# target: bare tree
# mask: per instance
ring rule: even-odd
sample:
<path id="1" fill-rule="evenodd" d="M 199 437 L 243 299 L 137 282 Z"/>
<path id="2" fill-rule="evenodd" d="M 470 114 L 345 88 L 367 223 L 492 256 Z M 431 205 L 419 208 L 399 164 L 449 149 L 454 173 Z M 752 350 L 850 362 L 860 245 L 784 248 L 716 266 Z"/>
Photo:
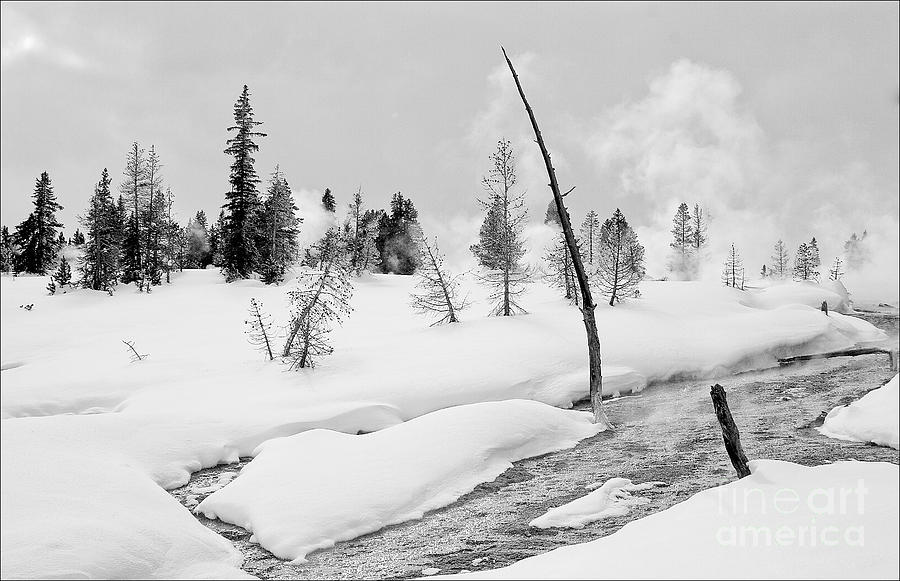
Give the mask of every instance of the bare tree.
<path id="1" fill-rule="evenodd" d="M 468 299 L 459 297 L 459 275 L 451 275 L 443 265 L 444 256 L 440 253 L 436 238 L 431 245 L 423 235 L 416 242 L 422 252 L 422 265 L 416 272 L 419 279 L 416 286 L 417 291 L 412 294 L 412 305 L 420 314 L 435 315 L 440 317 L 432 326 L 444 323 L 458 323 L 457 313 L 468 306 Z"/>
<path id="2" fill-rule="evenodd" d="M 836 257 L 832 266 L 829 272 L 829 276 L 830 280 L 839 281 L 844 273 L 842 266 L 843 262 L 840 256 Z"/>
<path id="3" fill-rule="evenodd" d="M 291 368 L 296 369 L 313 367 L 316 359 L 330 354 L 333 350 L 329 342 L 328 336 L 335 324 L 340 324 L 342 320 L 350 311 L 349 301 L 352 294 L 352 287 L 349 281 L 349 275 L 342 249 L 337 245 L 325 246 L 325 255 L 321 256 L 321 270 L 308 270 L 298 275 L 298 287 L 288 292 L 292 310 L 292 316 L 288 328 L 288 335 L 281 355 L 290 361 Z"/>
<path id="4" fill-rule="evenodd" d="M 263 312 L 261 303 L 254 298 L 250 298 L 249 319 L 245 320 L 249 342 L 261 350 L 264 350 L 270 360 L 274 360 L 274 356 L 270 338 L 272 334 L 272 321 L 271 316 Z"/>
<path id="5" fill-rule="evenodd" d="M 734 244 L 732 244 L 723 266 L 722 281 L 725 286 L 736 288 L 744 291 L 744 270 L 742 260 Z"/>
<path id="6" fill-rule="evenodd" d="M 581 310 L 587 338 L 589 362 L 589 390 L 594 418 L 594 422 L 608 427 L 612 427 L 602 408 L 602 379 L 601 348 L 594 313 L 596 305 L 593 301 L 589 284 L 563 198 L 571 192 L 561 193 L 549 153 L 544 142 L 534 114 L 525 96 L 521 83 L 505 50 L 501 47 L 505 59 L 508 65 L 529 118 L 545 164 L 550 183 L 549 183 L 558 211 L 569 251 L 573 258 L 573 262 L 582 296 L 582 305 Z"/>
<path id="7" fill-rule="evenodd" d="M 566 242 L 564 234 L 561 230 L 548 247 L 543 257 L 547 269 L 545 277 L 551 285 L 558 287 L 564 291 L 564 297 L 574 305 L 580 305 L 580 298 L 572 260 Z"/>

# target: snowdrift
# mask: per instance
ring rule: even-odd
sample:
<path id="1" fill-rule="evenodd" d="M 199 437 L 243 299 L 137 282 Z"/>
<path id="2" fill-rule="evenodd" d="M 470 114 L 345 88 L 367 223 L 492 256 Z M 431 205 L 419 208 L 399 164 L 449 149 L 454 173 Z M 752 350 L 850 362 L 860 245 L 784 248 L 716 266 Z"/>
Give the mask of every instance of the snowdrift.
<path id="1" fill-rule="evenodd" d="M 563 407 L 587 396 L 587 365 L 580 312 L 539 283 L 522 301 L 531 314 L 510 318 L 487 318 L 481 290 L 473 287 L 474 307 L 463 313 L 463 324 L 431 328 L 408 307 L 408 294 L 415 281 L 411 277 L 367 276 L 357 281 L 351 318 L 334 333 L 335 354 L 315 369 L 293 374 L 254 351 L 243 334 L 249 298 L 261 299 L 265 309 L 283 321 L 288 285 L 267 288 L 256 280 L 226 284 L 216 271 L 196 271 L 175 275 L 172 285 L 157 287 L 148 295 L 122 286 L 114 296 L 80 289 L 48 297 L 45 277 L 0 277 L 0 415 L 2 419 L 2 577 L 81 575 L 111 577 L 238 575 L 236 555 L 227 542 L 209 533 L 160 489 L 184 485 L 192 471 L 249 455 L 264 441 L 321 428 L 352 434 L 375 431 L 451 406 L 524 398 Z M 642 300 L 596 309 L 604 352 L 604 394 L 639 392 L 649 382 L 683 374 L 699 375 L 773 365 L 778 357 L 884 339 L 884 334 L 861 320 L 799 304 L 752 306 L 749 294 L 702 283 L 645 283 Z M 122 341 L 128 340 L 149 357 L 133 364 Z M 323 447 L 346 437 L 319 435 Z"/>
<path id="2" fill-rule="evenodd" d="M 737 578 L 778 579 L 788 577 L 814 578 L 897 578 L 898 563 L 898 466 L 889 463 L 843 462 L 813 467 L 772 460 L 751 461 L 752 475 L 726 485 L 706 490 L 671 508 L 630 523 L 616 533 L 590 542 L 565 547 L 523 560 L 505 568 L 456 576 L 473 579 L 642 579 L 664 578 L 705 579 Z M 650 547 L 654 557 L 646 556 Z"/>
<path id="3" fill-rule="evenodd" d="M 883 386 L 868 393 L 863 397 L 847 406 L 838 406 L 830 411 L 819 430 L 823 434 L 833 438 L 863 442 L 869 442 L 879 445 L 900 449 L 900 400 L 900 376 L 896 376 Z"/>
<path id="4" fill-rule="evenodd" d="M 395 524 L 422 517 L 425 512 L 450 504 L 482 483 L 495 479 L 515 461 L 574 446 L 578 441 L 601 431 L 588 413 L 562 410 L 532 401 L 514 400 L 450 407 L 378 432 L 355 436 L 319 429 L 263 443 L 237 478 L 205 499 L 195 510 L 207 516 L 233 523 L 253 532 L 255 540 L 278 557 L 303 562 L 307 553 Z"/>

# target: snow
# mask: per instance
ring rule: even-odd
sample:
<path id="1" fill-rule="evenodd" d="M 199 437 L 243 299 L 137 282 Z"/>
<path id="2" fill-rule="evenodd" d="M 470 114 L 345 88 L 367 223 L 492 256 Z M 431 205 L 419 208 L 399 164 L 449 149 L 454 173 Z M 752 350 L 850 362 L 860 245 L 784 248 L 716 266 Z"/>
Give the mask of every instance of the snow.
<path id="1" fill-rule="evenodd" d="M 255 457 L 233 482 L 206 498 L 196 509 L 209 518 L 218 518 L 252 531 L 256 541 L 278 557 L 303 562 L 307 553 L 395 524 L 422 517 L 424 513 L 450 504 L 482 483 L 493 480 L 518 460 L 571 447 L 584 438 L 600 432 L 588 413 L 562 410 L 533 401 L 513 400 L 458 406 L 434 412 L 378 432 L 360 436 L 315 429 L 294 436 L 267 441 L 254 452 Z"/>
<path id="2" fill-rule="evenodd" d="M 649 489 L 662 484 L 658 482 L 634 484 L 631 480 L 617 477 L 595 487 L 589 494 L 561 506 L 550 509 L 543 515 L 531 521 L 528 526 L 544 529 L 556 527 L 581 528 L 590 523 L 614 516 L 623 516 L 629 513 L 630 506 L 640 505 L 649 503 L 648 499 L 637 496 L 632 496 L 631 493 Z"/>
<path id="3" fill-rule="evenodd" d="M 818 578 L 897 578 L 898 563 L 898 466 L 890 463 L 848 461 L 812 467 L 774 460 L 751 461 L 751 476 L 701 492 L 666 510 L 632 522 L 615 533 L 590 542 L 568 546 L 528 558 L 501 569 L 469 573 L 455 578 L 490 579 L 620 579 L 670 578 L 719 579 L 724 577 L 774 579 L 787 577 Z"/>
<path id="4" fill-rule="evenodd" d="M 899 376 L 895 376 L 887 384 L 868 393 L 860 399 L 847 406 L 837 406 L 829 412 L 819 430 L 824 435 L 835 438 L 863 442 L 869 442 L 879 445 L 900 449 L 900 389 Z"/>
<path id="5" fill-rule="evenodd" d="M 802 304 L 817 309 L 821 308 L 822 302 L 826 302 L 830 311 L 846 314 L 853 312 L 849 293 L 840 281 L 826 280 L 819 284 L 811 281 L 800 282 L 784 281 L 767 282 L 767 285 L 758 292 L 750 294 L 748 303 L 758 308 L 772 309 L 790 304 Z"/>
<path id="6" fill-rule="evenodd" d="M 46 277 L 0 277 L 0 417 L 2 421 L 2 577 L 61 576 L 77 573 L 108 577 L 190 576 L 213 570 L 217 576 L 238 575 L 236 554 L 226 540 L 211 534 L 163 490 L 185 485 L 193 471 L 250 456 L 262 442 L 321 428 L 352 434 L 379 430 L 452 406 L 523 398 L 565 408 L 587 395 L 587 364 L 581 314 L 558 296 L 558 292 L 537 283 L 521 302 L 531 313 L 511 318 L 487 317 L 482 289 L 472 288 L 473 308 L 462 313 L 463 324 L 431 328 L 407 306 L 414 278 L 374 274 L 355 281 L 352 316 L 334 334 L 335 353 L 315 369 L 294 373 L 266 360 L 245 341 L 244 322 L 250 297 L 260 299 L 267 311 L 284 321 L 288 284 L 269 288 L 254 280 L 228 284 L 212 270 L 181 273 L 148 295 L 123 286 L 113 295 L 80 289 L 48 297 Z M 799 304 L 761 307 L 752 305 L 753 294 L 699 283 L 658 282 L 642 284 L 643 298 L 614 307 L 598 306 L 597 316 L 604 352 L 604 394 L 628 394 L 675 375 L 703 375 L 775 365 L 776 357 L 840 348 L 885 338 L 883 333 L 863 321 Z M 128 340 L 149 357 L 133 364 L 122 340 Z M 238 485 L 243 476 L 219 491 Z"/>

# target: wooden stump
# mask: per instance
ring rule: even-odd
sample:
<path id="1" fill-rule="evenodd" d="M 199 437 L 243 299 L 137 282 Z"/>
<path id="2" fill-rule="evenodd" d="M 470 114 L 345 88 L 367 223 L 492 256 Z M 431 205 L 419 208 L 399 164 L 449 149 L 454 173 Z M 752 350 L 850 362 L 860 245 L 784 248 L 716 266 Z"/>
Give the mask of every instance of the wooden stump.
<path id="1" fill-rule="evenodd" d="M 741 446 L 739 432 L 729 409 L 724 389 L 720 384 L 716 384 L 711 387 L 710 393 L 716 415 L 721 427 L 726 450 L 739 477 L 742 478 L 751 474 L 746 456 Z"/>

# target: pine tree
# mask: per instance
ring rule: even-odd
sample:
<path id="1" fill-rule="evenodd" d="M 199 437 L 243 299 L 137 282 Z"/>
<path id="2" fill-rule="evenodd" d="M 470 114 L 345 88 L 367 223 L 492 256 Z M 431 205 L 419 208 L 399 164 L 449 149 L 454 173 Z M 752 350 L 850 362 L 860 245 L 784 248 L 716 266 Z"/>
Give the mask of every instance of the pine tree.
<path id="1" fill-rule="evenodd" d="M 811 280 L 811 270 L 810 266 L 811 262 L 809 247 L 806 243 L 801 243 L 798 248 L 797 252 L 795 256 L 793 272 L 795 280 L 802 281 Z"/>
<path id="2" fill-rule="evenodd" d="M 4 225 L 0 231 L 0 271 L 7 273 L 12 272 L 16 258 L 15 247 L 7 226 Z"/>
<path id="3" fill-rule="evenodd" d="M 71 241 L 73 245 L 80 246 L 85 244 L 86 240 L 84 234 L 78 229 L 76 229 Z"/>
<path id="4" fill-rule="evenodd" d="M 870 261 L 870 253 L 868 245 L 865 241 L 867 236 L 867 231 L 864 231 L 860 237 L 856 233 L 852 233 L 849 239 L 845 243 L 844 248 L 844 252 L 847 268 L 853 270 L 858 269 Z"/>
<path id="5" fill-rule="evenodd" d="M 294 204 L 290 186 L 277 166 L 271 178 L 267 195 L 258 222 L 258 231 L 260 236 L 259 251 L 261 256 L 260 279 L 267 284 L 279 283 L 284 279 L 284 275 L 297 253 L 299 228 L 301 221 L 296 215 L 297 208 Z"/>
<path id="6" fill-rule="evenodd" d="M 840 256 L 836 257 L 832 266 L 829 272 L 829 276 L 830 280 L 839 281 L 844 273 L 842 267 L 842 260 Z"/>
<path id="7" fill-rule="evenodd" d="M 691 220 L 691 236 L 692 246 L 695 252 L 699 251 L 707 241 L 707 219 L 704 215 L 704 210 L 701 209 L 698 203 L 695 203 Z"/>
<path id="8" fill-rule="evenodd" d="M 14 240 L 20 250 L 16 258 L 15 271 L 39 274 L 46 274 L 53 265 L 60 247 L 56 229 L 62 226 L 56 219 L 56 212 L 64 208 L 57 202 L 48 173 L 45 171 L 37 178 L 33 195 L 34 209 L 27 219 L 17 226 Z"/>
<path id="9" fill-rule="evenodd" d="M 813 237 L 808 245 L 809 253 L 809 258 L 810 278 L 813 280 L 818 281 L 820 276 L 819 269 L 821 265 L 819 250 L 815 236 Z"/>
<path id="10" fill-rule="evenodd" d="M 70 265 L 64 256 L 60 256 L 58 266 L 56 271 L 52 276 L 53 281 L 61 288 L 64 288 L 70 284 L 72 274 Z"/>
<path id="11" fill-rule="evenodd" d="M 417 221 L 418 213 L 412 201 L 398 192 L 391 199 L 390 212 L 380 215 L 378 223 L 378 232 L 375 243 L 379 258 L 379 266 L 382 272 L 406 275 L 410 275 L 414 273 L 420 262 L 420 256 L 418 248 L 412 234 Z"/>
<path id="12" fill-rule="evenodd" d="M 612 306 L 623 299 L 637 294 L 639 284 L 645 276 L 644 259 L 644 247 L 639 243 L 636 235 L 629 225 L 623 213 L 617 208 L 611 217 L 605 220 L 600 231 L 598 262 L 595 277 L 599 291 L 605 296 L 609 297 L 609 305 Z"/>
<path id="13" fill-rule="evenodd" d="M 348 213 L 344 226 L 346 233 L 350 270 L 358 276 L 365 272 L 375 262 L 376 254 L 375 239 L 377 235 L 377 220 L 379 216 L 378 212 L 364 209 L 364 203 L 360 187 L 348 207 Z"/>
<path id="14" fill-rule="evenodd" d="M 516 300 L 524 291 L 526 286 L 531 280 L 531 271 L 521 262 L 525 252 L 523 232 L 527 216 L 527 209 L 524 202 L 524 194 L 514 192 L 517 181 L 514 153 L 509 140 L 500 140 L 495 151 L 490 156 L 491 166 L 487 174 L 482 179 L 482 186 L 487 194 L 486 199 L 479 201 L 486 213 L 479 241 L 473 249 L 480 262 L 487 270 L 477 276 L 479 281 L 491 288 L 490 300 L 495 302 L 491 314 L 509 316 L 517 312 L 526 312 Z"/>
<path id="15" fill-rule="evenodd" d="M 336 201 L 334 196 L 329 188 L 325 188 L 325 190 L 321 202 L 324 209 L 329 212 L 334 213 L 336 212 Z"/>
<path id="16" fill-rule="evenodd" d="M 586 258 L 589 265 L 593 265 L 595 258 L 595 249 L 597 245 L 599 232 L 601 226 L 598 215 L 594 210 L 590 210 L 587 214 L 581 226 L 581 239 L 585 245 L 582 251 L 582 255 L 587 254 Z"/>
<path id="17" fill-rule="evenodd" d="M 134 141 L 127 155 L 123 181 L 120 185 L 120 191 L 127 205 L 129 214 L 125 219 L 125 232 L 123 242 L 123 264 L 122 283 L 141 282 L 144 278 L 146 255 L 146 247 L 144 243 L 142 219 L 146 214 L 146 207 L 148 203 L 148 176 L 145 150 L 141 149 L 138 143 Z"/>
<path id="18" fill-rule="evenodd" d="M 63 232 L 61 230 L 57 239 L 57 244 L 59 248 L 63 248 L 62 247 L 67 245 L 68 243 L 66 238 Z"/>
<path id="19" fill-rule="evenodd" d="M 580 299 L 573 261 L 568 249 L 565 238 L 562 231 L 559 231 L 542 257 L 546 266 L 545 277 L 550 284 L 564 291 L 564 297 L 577 307 L 580 303 Z"/>
<path id="20" fill-rule="evenodd" d="M 352 293 L 352 289 L 345 258 L 338 245 L 333 245 L 322 261 L 322 268 L 318 270 L 308 270 L 298 275 L 298 287 L 288 292 L 291 308 L 291 318 L 288 328 L 288 335 L 282 350 L 282 357 L 290 361 L 291 368 L 298 369 L 313 367 L 318 359 L 333 352 L 328 335 L 336 324 L 340 325 L 343 319 L 351 310 L 349 303 Z"/>
<path id="21" fill-rule="evenodd" d="M 673 227 L 672 232 L 674 239 L 670 245 L 678 253 L 682 255 L 686 255 L 690 253 L 694 243 L 695 237 L 694 230 L 692 224 L 692 218 L 687 204 L 682 202 L 679 206 L 673 219 Z"/>
<path id="22" fill-rule="evenodd" d="M 769 270 L 770 276 L 779 279 L 785 279 L 788 273 L 789 261 L 789 256 L 783 241 L 780 238 L 776 243 L 774 249 L 774 253 L 771 258 L 772 264 Z"/>
<path id="23" fill-rule="evenodd" d="M 79 259 L 80 285 L 85 288 L 110 291 L 116 284 L 118 278 L 122 239 L 123 234 L 120 227 L 119 210 L 113 201 L 110 190 L 111 179 L 105 167 L 101 174 L 101 180 L 95 187 L 94 193 L 90 201 L 87 213 L 79 218 L 81 225 L 86 228 L 87 235 L 82 256 Z"/>
<path id="24" fill-rule="evenodd" d="M 769 274 L 768 272 L 767 265 L 763 264 L 761 270 L 760 275 L 762 279 L 768 278 Z"/>
<path id="25" fill-rule="evenodd" d="M 254 129 L 263 123 L 254 120 L 248 87 L 244 85 L 242 93 L 234 106 L 234 125 L 227 130 L 236 132 L 234 136 L 228 139 L 225 153 L 234 157 L 230 172 L 231 189 L 226 195 L 226 202 L 224 206 L 226 213 L 223 227 L 220 233 L 223 253 L 223 267 L 228 281 L 239 278 L 248 278 L 255 269 L 257 258 L 255 243 L 256 236 L 254 218 L 260 205 L 257 187 L 259 180 L 254 165 L 252 154 L 260 149 L 253 139 L 267 135 Z"/>
<path id="26" fill-rule="evenodd" d="M 189 222 L 183 233 L 185 240 L 184 258 L 180 261 L 182 268 L 204 268 L 208 263 L 211 244 L 211 237 L 204 224 L 205 220 L 201 220 L 201 211 Z"/>
<path id="27" fill-rule="evenodd" d="M 458 323 L 457 313 L 465 308 L 469 304 L 465 298 L 459 298 L 459 275 L 451 275 L 443 264 L 444 258 L 437 245 L 437 239 L 431 245 L 422 235 L 417 242 L 423 253 L 422 267 L 416 272 L 419 278 L 416 286 L 416 290 L 412 295 L 412 305 L 416 312 L 429 316 L 433 315 L 439 317 L 431 326 L 446 323 Z"/>
<path id="28" fill-rule="evenodd" d="M 224 263 L 222 232 L 224 228 L 225 219 L 224 214 L 224 210 L 222 210 L 219 215 L 215 224 L 210 227 L 209 234 L 209 241 L 210 247 L 209 256 L 210 264 L 216 267 L 222 267 Z"/>
<path id="29" fill-rule="evenodd" d="M 162 164 L 154 146 L 151 146 L 147 159 L 146 169 L 148 197 L 142 218 L 143 243 L 144 247 L 143 268 L 143 280 L 145 285 L 159 285 L 162 281 L 162 274 L 165 268 L 165 240 L 167 232 L 166 210 L 167 200 L 162 190 L 163 184 L 161 173 Z"/>
<path id="30" fill-rule="evenodd" d="M 725 286 L 744 290 L 744 270 L 742 260 L 734 244 L 732 244 L 724 263 L 722 277 L 722 281 Z"/>

